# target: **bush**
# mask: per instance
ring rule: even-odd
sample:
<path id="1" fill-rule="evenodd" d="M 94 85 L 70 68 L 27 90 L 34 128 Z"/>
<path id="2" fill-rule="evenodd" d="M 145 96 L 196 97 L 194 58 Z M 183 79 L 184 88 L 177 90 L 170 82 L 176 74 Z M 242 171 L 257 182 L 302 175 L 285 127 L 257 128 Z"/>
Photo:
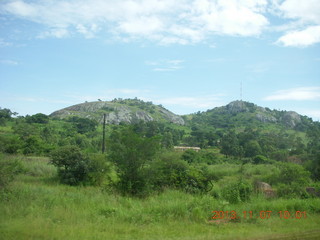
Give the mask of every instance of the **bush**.
<path id="1" fill-rule="evenodd" d="M 228 185 L 222 189 L 222 195 L 225 200 L 232 204 L 236 204 L 240 202 L 241 202 L 238 186 L 238 184 L 237 183 L 233 183 Z"/>
<path id="2" fill-rule="evenodd" d="M 88 167 L 88 183 L 92 185 L 99 186 L 103 185 L 106 181 L 111 181 L 109 174 L 111 170 L 110 164 L 108 164 L 106 157 L 106 155 L 100 154 L 94 154 L 90 156 L 90 159 Z"/>
<path id="3" fill-rule="evenodd" d="M 60 148 L 56 150 L 51 153 L 51 163 L 58 168 L 58 175 L 61 182 L 71 185 L 79 185 L 80 183 L 84 183 L 87 179 L 88 174 L 89 170 L 89 158 L 83 154 L 81 152 L 79 148 L 75 146 L 66 146 Z"/>
<path id="4" fill-rule="evenodd" d="M 189 163 L 198 162 L 199 154 L 193 150 L 188 150 L 184 151 L 181 157 L 181 158 Z"/>
<path id="5" fill-rule="evenodd" d="M 296 183 L 290 185 L 282 184 L 278 184 L 277 189 L 277 194 L 279 197 L 288 198 L 305 198 L 309 197 L 307 191 L 306 193 L 305 187 L 302 186 Z"/>
<path id="6" fill-rule="evenodd" d="M 186 185 L 186 177 L 188 166 L 187 162 L 179 159 L 178 155 L 172 151 L 172 153 L 168 152 L 169 153 L 164 153 L 156 160 L 151 163 L 150 172 L 150 176 L 153 186 L 159 190 L 167 187 L 178 188 Z"/>
<path id="7" fill-rule="evenodd" d="M 271 164 L 273 161 L 262 155 L 256 155 L 253 159 L 253 163 L 256 164 Z"/>
<path id="8" fill-rule="evenodd" d="M 168 152 L 162 154 L 159 159 L 155 161 L 151 164 L 149 177 L 154 187 L 158 189 L 171 188 L 178 188 L 190 193 L 198 193 L 205 192 L 209 191 L 212 186 L 211 181 L 213 176 L 209 174 L 207 167 L 195 166 L 190 166 L 187 162 L 180 159 L 178 154 L 174 152 Z"/>
<path id="9" fill-rule="evenodd" d="M 4 156 L 0 155 L 0 190 L 7 188 L 11 181 L 12 182 L 13 181 L 15 176 L 20 173 L 24 171 L 24 169 L 20 161 L 16 159 L 6 159 Z"/>
<path id="10" fill-rule="evenodd" d="M 222 195 L 226 201 L 227 199 L 227 201 L 232 204 L 236 204 L 240 202 L 245 202 L 249 200 L 253 191 L 252 184 L 248 183 L 250 182 L 241 181 L 237 183 L 231 183 L 225 187 L 224 187 L 222 191 Z"/>
<path id="11" fill-rule="evenodd" d="M 49 117 L 46 115 L 41 113 L 37 113 L 37 114 L 30 116 L 26 116 L 26 122 L 29 123 L 34 123 L 47 124 L 49 121 Z"/>
<path id="12" fill-rule="evenodd" d="M 67 146 L 59 148 L 51 153 L 51 163 L 58 168 L 58 175 L 61 182 L 66 184 L 73 185 L 92 185 L 101 186 L 106 180 L 110 180 L 108 175 L 111 168 L 106 159 L 106 155 L 97 154 L 93 154 L 89 156 L 82 153 L 77 146 Z"/>
<path id="13" fill-rule="evenodd" d="M 282 163 L 284 164 L 280 164 L 280 174 L 278 180 L 280 183 L 289 184 L 297 184 L 301 186 L 306 186 L 310 181 L 310 172 L 304 169 L 301 165 L 290 163 Z"/>
<path id="14" fill-rule="evenodd" d="M 22 144 L 18 138 L 19 137 L 13 136 L 0 136 L 0 143 L 1 141 L 0 150 L 2 152 L 12 154 L 16 154 L 18 151 L 20 147 L 21 149 Z"/>
<path id="15" fill-rule="evenodd" d="M 239 195 L 242 202 L 246 202 L 246 201 L 250 200 L 251 195 L 253 191 L 252 184 L 248 182 L 243 181 L 239 181 L 241 182 L 238 184 Z"/>

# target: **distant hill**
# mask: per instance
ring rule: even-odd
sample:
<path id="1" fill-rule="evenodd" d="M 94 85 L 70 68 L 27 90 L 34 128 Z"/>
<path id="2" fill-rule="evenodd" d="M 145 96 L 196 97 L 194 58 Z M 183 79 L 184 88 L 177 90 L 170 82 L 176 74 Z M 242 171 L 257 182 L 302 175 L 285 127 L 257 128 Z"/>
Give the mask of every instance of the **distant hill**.
<path id="1" fill-rule="evenodd" d="M 224 106 L 215 108 L 202 112 L 180 116 L 171 112 L 160 105 L 156 105 L 151 102 L 145 102 L 136 98 L 134 99 L 115 99 L 111 101 L 103 101 L 87 102 L 75 105 L 54 112 L 49 116 L 53 118 L 64 119 L 74 116 L 93 119 L 99 122 L 103 122 L 103 115 L 106 114 L 106 122 L 110 124 L 117 124 L 124 123 L 133 124 L 141 121 L 146 122 L 152 121 L 173 123 L 179 125 L 193 126 L 196 125 L 202 128 L 223 129 L 253 127 L 267 127 L 292 129 L 300 131 L 306 131 L 313 123 L 312 119 L 306 116 L 303 116 L 293 111 L 284 111 L 272 110 L 268 108 L 261 107 L 249 102 L 243 101 L 234 101 Z"/>
<path id="2" fill-rule="evenodd" d="M 194 114 L 190 114 L 185 116 L 184 117 L 189 125 L 195 124 L 200 125 L 205 125 L 216 128 L 248 127 L 251 126 L 275 126 L 289 129 L 293 129 L 301 131 L 305 131 L 313 123 L 312 119 L 305 116 L 300 115 L 293 111 L 284 111 L 272 110 L 268 108 L 261 107 L 249 102 L 241 101 L 234 101 L 225 106 L 219 107 L 209 110 L 205 112 L 199 112 Z"/>
<path id="3" fill-rule="evenodd" d="M 155 105 L 151 102 L 145 102 L 141 100 L 137 99 L 115 99 L 111 101 L 105 101 L 87 102 L 75 105 L 54 112 L 49 116 L 53 118 L 65 119 L 72 116 L 76 116 L 80 117 L 93 119 L 99 122 L 103 122 L 103 115 L 106 114 L 106 122 L 110 124 L 114 124 L 127 123 L 131 124 L 136 123 L 140 121 L 146 122 L 153 121 L 164 122 L 168 122 L 180 125 L 184 125 L 185 123 L 182 117 L 171 112 L 160 105 Z"/>

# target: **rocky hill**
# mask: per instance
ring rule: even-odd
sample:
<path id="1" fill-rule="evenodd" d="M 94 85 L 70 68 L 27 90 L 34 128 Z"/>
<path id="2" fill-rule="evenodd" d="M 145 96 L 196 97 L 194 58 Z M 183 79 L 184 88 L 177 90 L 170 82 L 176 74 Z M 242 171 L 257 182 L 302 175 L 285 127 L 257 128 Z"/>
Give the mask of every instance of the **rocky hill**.
<path id="1" fill-rule="evenodd" d="M 295 112 L 291 111 L 284 111 L 272 110 L 268 108 L 261 107 L 249 102 L 241 101 L 234 101 L 225 106 L 219 107 L 209 110 L 205 112 L 199 112 L 195 114 L 191 114 L 186 116 L 187 122 L 190 124 L 206 125 L 211 126 L 217 128 L 240 127 L 245 127 L 253 125 L 260 125 L 264 123 L 264 125 L 275 125 L 291 129 L 303 130 L 307 125 L 312 124 L 312 120 L 306 116 L 302 116 Z"/>
<path id="2" fill-rule="evenodd" d="M 180 125 L 184 125 L 185 123 L 182 117 L 175 114 L 166 109 L 160 105 L 155 105 L 150 102 L 145 102 L 141 100 L 137 99 L 115 99 L 111 101 L 105 101 L 87 102 L 75 105 L 54 112 L 49 116 L 55 118 L 64 119 L 72 116 L 76 116 L 80 117 L 93 119 L 99 122 L 103 122 L 103 115 L 106 114 L 106 122 L 110 124 L 130 123 L 135 123 L 141 121 L 147 122 L 151 121 L 168 122 Z"/>
<path id="3" fill-rule="evenodd" d="M 218 129 L 227 129 L 237 127 L 244 128 L 254 126 L 271 126 L 296 130 L 303 131 L 312 125 L 312 119 L 292 111 L 284 111 L 272 110 L 268 108 L 261 107 L 249 102 L 241 101 L 234 101 L 225 106 L 215 108 L 202 112 L 181 116 L 174 114 L 160 105 L 155 105 L 151 102 L 145 102 L 136 98 L 134 99 L 115 99 L 111 101 L 105 101 L 87 102 L 75 105 L 53 112 L 49 117 L 64 119 L 74 116 L 93 119 L 99 122 L 103 122 L 103 115 L 106 114 L 106 122 L 110 124 L 130 123 L 136 123 L 140 121 L 147 122 L 153 121 L 174 123 L 178 125 L 195 126 L 193 125 Z"/>

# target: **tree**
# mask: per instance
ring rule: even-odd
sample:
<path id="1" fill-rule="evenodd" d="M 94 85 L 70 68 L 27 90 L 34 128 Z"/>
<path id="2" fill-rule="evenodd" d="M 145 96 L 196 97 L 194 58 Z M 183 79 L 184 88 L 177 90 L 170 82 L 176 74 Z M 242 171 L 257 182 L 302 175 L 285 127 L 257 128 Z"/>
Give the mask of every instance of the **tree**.
<path id="1" fill-rule="evenodd" d="M 10 120 L 12 117 L 12 115 L 17 115 L 17 113 L 13 112 L 9 109 L 3 108 L 5 109 L 0 108 L 0 125 L 4 125 L 6 120 Z"/>
<path id="2" fill-rule="evenodd" d="M 239 144 L 239 142 L 236 133 L 233 131 L 229 131 L 221 140 L 221 148 L 222 146 L 221 152 L 227 156 L 242 157 L 243 153 L 243 149 Z"/>
<path id="3" fill-rule="evenodd" d="M 261 147 L 260 147 L 259 143 L 255 140 L 250 140 L 250 142 L 249 140 L 245 146 L 244 152 L 245 150 L 245 156 L 248 157 L 253 157 L 257 155 L 261 155 L 262 153 Z"/>
<path id="4" fill-rule="evenodd" d="M 75 117 L 70 118 L 69 121 L 70 122 L 72 122 L 76 128 L 77 132 L 81 134 L 83 134 L 94 131 L 96 129 L 97 123 L 96 121 L 86 118 L 82 118 L 74 116 Z"/>
<path id="5" fill-rule="evenodd" d="M 162 138 L 162 145 L 163 147 L 168 149 L 173 148 L 173 137 L 171 132 L 165 132 Z"/>
<path id="6" fill-rule="evenodd" d="M 149 138 L 140 136 L 134 132 L 132 128 L 128 127 L 124 127 L 118 131 L 114 131 L 111 136 L 108 144 L 109 158 L 117 167 L 117 171 L 120 178 L 120 180 L 117 186 L 121 192 L 133 195 L 137 195 L 142 194 L 146 188 L 146 180 L 143 175 L 143 171 L 148 161 L 152 160 L 158 150 L 160 145 L 159 138 L 155 137 Z"/>
<path id="7" fill-rule="evenodd" d="M 37 113 L 37 114 L 31 116 L 27 116 L 26 118 L 26 122 L 29 123 L 36 123 L 45 124 L 49 122 L 49 117 L 46 115 L 41 113 Z"/>

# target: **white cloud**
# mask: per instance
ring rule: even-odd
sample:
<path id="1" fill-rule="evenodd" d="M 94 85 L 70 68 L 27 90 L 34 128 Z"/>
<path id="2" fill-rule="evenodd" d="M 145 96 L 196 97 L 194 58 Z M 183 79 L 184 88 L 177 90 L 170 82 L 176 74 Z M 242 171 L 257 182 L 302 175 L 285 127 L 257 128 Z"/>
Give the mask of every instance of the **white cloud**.
<path id="1" fill-rule="evenodd" d="M 46 1 L 36 0 L 30 2 L 25 0 L 13 0 L 0 5 L 0 12 L 3 14 L 8 14 L 34 22 L 43 25 L 48 28 L 44 33 L 39 34 L 40 37 L 55 37 L 60 38 L 67 37 L 75 33 L 79 33 L 84 35 L 84 37 L 91 38 L 103 30 L 105 30 L 116 37 L 129 41 L 133 39 L 146 39 L 157 42 L 161 44 L 188 44 L 203 41 L 210 36 L 216 34 L 239 36 L 258 36 L 269 23 L 266 17 L 263 15 L 267 6 L 267 0 L 228 0 L 230 1 L 216 0 L 212 1 L 206 0 L 126 0 L 112 1 L 114 0 L 93 0 L 89 1 L 85 0 L 50 0 Z"/>
<path id="2" fill-rule="evenodd" d="M 78 24 L 76 27 L 77 32 L 82 34 L 86 37 L 84 38 L 93 38 L 95 37 L 95 33 L 99 31 L 99 27 L 95 24 L 91 24 L 91 26 L 87 27 L 81 24 Z"/>
<path id="3" fill-rule="evenodd" d="M 276 43 L 280 44 L 284 46 L 303 47 L 305 47 L 320 42 L 320 25 L 318 26 L 311 26 L 301 31 L 294 31 L 286 33 L 284 36 L 280 37 Z"/>
<path id="4" fill-rule="evenodd" d="M 182 63 L 184 63 L 184 60 L 176 59 L 172 59 L 174 60 L 164 60 L 150 61 L 146 61 L 145 64 L 153 67 L 153 69 L 151 70 L 161 72 L 175 71 L 183 68 Z"/>
<path id="5" fill-rule="evenodd" d="M 0 62 L 1 64 L 14 66 L 20 64 L 16 61 L 12 60 L 0 60 Z"/>
<path id="6" fill-rule="evenodd" d="M 320 42 L 320 0 L 310 0 L 306 1 L 296 0 L 284 0 L 286 1 L 273 0 L 273 9 L 277 15 L 290 21 L 285 23 L 287 24 L 273 28 L 281 31 L 282 29 L 286 33 L 278 39 L 276 43 L 283 46 L 302 47 L 306 47 Z"/>
<path id="7" fill-rule="evenodd" d="M 316 23 L 320 24 L 320 1 L 318 0 L 309 0 L 305 1 L 297 0 L 286 0 L 279 4 L 278 2 L 278 9 L 283 17 L 293 19 L 298 19 L 304 22 L 311 23 Z"/>
<path id="8" fill-rule="evenodd" d="M 207 109 L 222 105 L 221 98 L 224 95 L 220 94 L 216 94 L 218 95 L 201 96 L 195 97 L 171 97 L 159 99 L 158 102 L 159 102 L 164 105 L 168 105 L 173 106 L 180 107 L 193 108 L 198 110 L 196 111 L 203 110 L 207 110 Z"/>
<path id="9" fill-rule="evenodd" d="M 69 37 L 79 33 L 86 38 L 93 38 L 102 33 L 111 34 L 111 38 L 126 42 L 138 40 L 149 40 L 162 45 L 179 44 L 183 45 L 204 42 L 209 38 L 215 35 L 240 36 L 244 37 L 259 36 L 266 29 L 283 32 L 282 36 L 275 42 L 282 46 L 304 47 L 320 42 L 320 0 L 310 0 L 306 1 L 296 0 L 177 0 L 120 0 L 116 1 L 110 0 L 49 0 L 45 1 L 39 0 L 28 1 L 24 0 L 11 0 L 0 4 L 0 13 L 10 15 L 43 25 L 47 29 L 37 36 L 41 38 L 55 37 L 60 38 Z M 284 25 L 271 26 L 267 17 L 270 13 L 286 20 Z M 0 41 L 0 46 L 5 44 Z M 104 37 L 110 39 L 110 35 Z"/>
<path id="10" fill-rule="evenodd" d="M 200 24 L 205 26 L 204 30 L 219 34 L 228 35 L 251 36 L 259 35 L 262 31 L 269 23 L 267 19 L 263 14 L 267 5 L 267 1 L 262 0 L 252 1 L 242 1 L 238 0 L 222 1 L 197 0 L 193 2 L 193 7 L 196 13 L 190 18 L 194 18 L 196 23 Z"/>
<path id="11" fill-rule="evenodd" d="M 1 38 L 0 39 L 0 47 L 8 47 L 14 45 L 10 42 L 8 42 Z"/>
<path id="12" fill-rule="evenodd" d="M 283 90 L 278 91 L 271 95 L 264 98 L 264 100 L 270 101 L 283 100 L 294 100 L 298 101 L 307 100 L 319 100 L 320 98 L 320 87 L 301 87 L 299 88 L 295 88 Z"/>
<path id="13" fill-rule="evenodd" d="M 37 38 L 45 38 L 50 37 L 61 38 L 65 38 L 69 36 L 70 36 L 70 34 L 68 30 L 69 29 L 61 28 L 54 28 L 47 31 L 43 32 L 38 35 Z"/>

